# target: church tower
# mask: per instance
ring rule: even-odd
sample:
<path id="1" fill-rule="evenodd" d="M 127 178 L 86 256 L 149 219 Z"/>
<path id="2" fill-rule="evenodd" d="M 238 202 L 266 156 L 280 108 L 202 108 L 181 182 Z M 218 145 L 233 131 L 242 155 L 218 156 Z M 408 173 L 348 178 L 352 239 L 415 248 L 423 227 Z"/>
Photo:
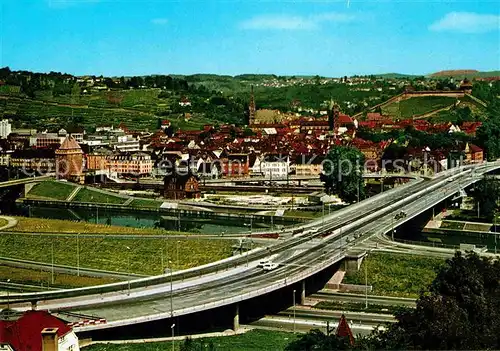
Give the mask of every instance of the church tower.
<path id="1" fill-rule="evenodd" d="M 337 104 L 332 100 L 330 100 L 328 112 L 328 121 L 329 129 L 330 131 L 334 131 L 339 128 L 338 127 L 338 121 L 340 113 L 340 110 L 338 104 Z"/>
<path id="2" fill-rule="evenodd" d="M 56 175 L 57 179 L 64 179 L 75 182 L 80 184 L 84 184 L 83 163 L 83 152 L 77 141 L 71 136 L 67 136 L 59 148 L 55 151 L 56 159 Z"/>
<path id="3" fill-rule="evenodd" d="M 249 121 L 248 125 L 250 126 L 255 124 L 255 116 L 256 108 L 255 101 L 253 84 L 251 87 L 251 93 L 249 107 Z"/>

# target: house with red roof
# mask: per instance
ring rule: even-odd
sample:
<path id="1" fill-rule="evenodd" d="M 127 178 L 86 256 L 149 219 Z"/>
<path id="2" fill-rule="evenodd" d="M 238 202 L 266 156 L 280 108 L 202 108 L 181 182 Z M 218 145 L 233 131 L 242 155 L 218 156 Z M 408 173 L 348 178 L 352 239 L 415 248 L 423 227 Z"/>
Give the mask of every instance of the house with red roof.
<path id="1" fill-rule="evenodd" d="M 482 125 L 482 122 L 463 122 L 461 126 L 461 131 L 469 135 L 475 136 L 476 134 L 477 129 Z"/>
<path id="2" fill-rule="evenodd" d="M 369 121 L 380 121 L 384 119 L 385 118 L 381 115 L 383 114 L 370 112 L 368 114 L 367 112 L 366 120 Z"/>
<path id="3" fill-rule="evenodd" d="M 344 338 L 348 338 L 349 340 L 350 345 L 353 346 L 355 341 L 353 334 L 347 322 L 346 318 L 344 314 L 342 314 L 337 327 L 336 332 L 336 336 L 342 337 Z"/>
<path id="4" fill-rule="evenodd" d="M 11 310 L 3 310 L 0 314 L 0 344 L 9 345 L 14 351 L 79 351 L 79 345 L 78 338 L 67 322 L 50 314 L 46 311 L 39 311 L 33 310 L 27 311 L 22 314 Z"/>
<path id="5" fill-rule="evenodd" d="M 466 158 L 466 162 L 469 163 L 482 163 L 484 159 L 484 153 L 482 148 L 481 148 L 476 145 L 469 143 L 467 143 L 464 150 Z"/>

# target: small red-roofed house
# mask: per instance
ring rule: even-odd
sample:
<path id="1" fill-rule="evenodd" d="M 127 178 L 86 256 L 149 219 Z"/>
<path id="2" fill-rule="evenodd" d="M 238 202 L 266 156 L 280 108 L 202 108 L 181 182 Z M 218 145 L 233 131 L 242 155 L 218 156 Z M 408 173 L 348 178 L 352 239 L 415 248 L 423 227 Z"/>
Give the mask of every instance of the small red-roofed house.
<path id="1" fill-rule="evenodd" d="M 46 311 L 38 311 L 33 310 L 27 311 L 22 314 L 14 314 L 10 311 L 2 311 L 0 318 L 0 344 L 6 344 L 16 351 L 43 351 L 42 342 L 46 346 L 52 344 L 53 351 L 79 351 L 79 346 L 78 339 L 70 326 L 64 321 L 52 315 Z"/>
<path id="2" fill-rule="evenodd" d="M 483 149 L 473 144 L 469 143 L 467 143 L 464 150 L 466 157 L 466 161 L 469 163 L 479 163 L 483 162 L 484 158 L 484 154 Z"/>
<path id="3" fill-rule="evenodd" d="M 340 319 L 338 325 L 336 332 L 336 335 L 340 337 L 349 338 L 349 342 L 351 346 L 353 346 L 355 341 L 354 338 L 353 334 L 348 324 L 344 314 L 342 314 Z"/>
<path id="4" fill-rule="evenodd" d="M 367 113 L 367 117 L 366 120 L 369 121 L 380 121 L 384 119 L 384 117 L 379 113 Z"/>

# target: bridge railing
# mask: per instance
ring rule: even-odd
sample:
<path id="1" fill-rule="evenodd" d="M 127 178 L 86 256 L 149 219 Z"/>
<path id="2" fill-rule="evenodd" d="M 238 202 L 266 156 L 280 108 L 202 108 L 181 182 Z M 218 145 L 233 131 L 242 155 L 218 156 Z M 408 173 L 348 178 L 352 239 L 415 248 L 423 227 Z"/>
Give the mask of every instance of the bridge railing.
<path id="1" fill-rule="evenodd" d="M 271 254 L 278 253 L 311 240 L 313 238 L 322 236 L 324 231 L 313 233 L 309 233 L 303 236 L 298 235 L 289 239 L 270 246 L 266 248 L 258 248 L 245 253 L 205 265 L 164 275 L 134 280 L 130 281 L 130 288 L 137 288 L 169 283 L 172 278 L 176 281 L 199 277 L 208 274 L 216 273 L 236 267 L 249 261 L 253 261 L 264 258 Z M 8 298 L 12 302 L 28 302 L 50 300 L 62 298 L 68 298 L 89 295 L 94 295 L 127 290 L 128 288 L 128 282 L 120 282 L 104 285 L 82 288 L 62 290 L 51 292 L 45 292 L 26 294 L 13 294 Z M 413 183 L 409 183 L 402 186 L 377 195 L 367 200 L 350 206 L 350 210 L 359 210 L 365 206 L 389 196 L 396 192 L 404 189 Z M 320 219 L 306 224 L 301 224 L 290 228 L 289 230 L 305 230 L 321 224 L 327 223 L 327 219 L 324 222 Z M 328 217 L 331 219 L 337 216 L 342 216 L 344 211 L 349 212 L 346 208 Z M 282 234 L 284 231 L 268 231 L 267 234 Z M 0 298 L 0 304 L 6 303 L 3 298 Z M 333 228 L 326 228 L 327 231 Z"/>
<path id="2" fill-rule="evenodd" d="M 199 276 L 206 274 L 215 273 L 235 267 L 246 262 L 261 259 L 271 254 L 278 253 L 306 242 L 316 237 L 322 237 L 324 233 L 334 228 L 327 226 L 308 236 L 297 236 L 285 241 L 278 243 L 266 248 L 258 248 L 241 255 L 235 256 L 203 266 L 177 272 L 170 274 L 130 281 L 130 288 L 136 288 L 168 283 L 171 279 L 182 280 Z M 128 282 L 125 282 L 91 287 L 32 294 L 19 294 L 10 296 L 10 301 L 15 302 L 24 302 L 39 301 L 53 299 L 74 297 L 78 296 L 99 294 L 124 290 L 128 288 Z M 402 201 L 407 202 L 416 197 L 423 192 L 430 191 L 437 186 L 447 181 L 446 178 L 435 185 L 404 198 Z M 354 205 L 355 208 L 361 207 L 372 201 L 378 196 L 382 198 L 392 191 L 388 191 L 373 198 L 365 204 L 361 203 Z M 393 205 L 386 207 L 385 212 L 394 210 Z M 311 227 L 311 225 L 302 225 L 299 227 L 303 230 Z M 5 304 L 5 301 L 0 299 L 0 303 Z"/>

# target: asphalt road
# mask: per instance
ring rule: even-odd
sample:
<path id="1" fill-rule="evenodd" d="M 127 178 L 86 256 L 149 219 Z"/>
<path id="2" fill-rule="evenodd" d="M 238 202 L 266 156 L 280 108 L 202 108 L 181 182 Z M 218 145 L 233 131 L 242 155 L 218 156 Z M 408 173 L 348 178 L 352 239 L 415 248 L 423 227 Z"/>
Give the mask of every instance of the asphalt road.
<path id="1" fill-rule="evenodd" d="M 342 293 L 324 290 L 321 291 L 316 293 L 309 296 L 310 298 L 325 301 L 334 301 L 354 303 L 366 303 L 366 296 L 361 294 Z M 416 301 L 415 299 L 408 298 L 392 297 L 384 296 L 368 295 L 368 303 L 371 304 L 386 306 L 396 306 L 415 307 Z"/>
<path id="2" fill-rule="evenodd" d="M 108 324 L 99 327 L 110 327 L 135 323 L 141 321 L 160 319 L 169 317 L 171 313 L 178 315 L 229 304 L 291 284 L 304 278 L 343 258 L 346 251 L 359 241 L 378 233 L 385 233 L 394 223 L 394 215 L 405 210 L 408 219 L 416 215 L 436 202 L 456 192 L 460 183 L 465 181 L 461 175 L 459 180 L 438 185 L 440 178 L 426 182 L 418 182 L 386 194 L 383 202 L 380 197 L 375 197 L 332 214 L 303 226 L 301 234 L 295 237 L 317 237 L 313 231 L 332 234 L 324 238 L 308 239 L 308 244 L 299 249 L 295 246 L 280 253 L 274 261 L 280 264 L 279 268 L 269 272 L 265 272 L 256 266 L 256 261 L 250 261 L 246 267 L 242 265 L 232 270 L 184 282 L 174 282 L 172 294 L 167 283 L 153 287 L 133 289 L 129 296 L 127 291 L 111 293 L 105 296 L 85 296 L 69 299 L 63 299 L 39 303 L 39 308 L 49 308 L 53 310 L 61 308 L 88 315 L 95 315 L 108 319 Z M 417 195 L 415 200 L 411 196 L 419 191 L 434 186 L 439 188 L 428 194 Z M 81 330 L 90 330 L 97 327 L 85 327 Z"/>

